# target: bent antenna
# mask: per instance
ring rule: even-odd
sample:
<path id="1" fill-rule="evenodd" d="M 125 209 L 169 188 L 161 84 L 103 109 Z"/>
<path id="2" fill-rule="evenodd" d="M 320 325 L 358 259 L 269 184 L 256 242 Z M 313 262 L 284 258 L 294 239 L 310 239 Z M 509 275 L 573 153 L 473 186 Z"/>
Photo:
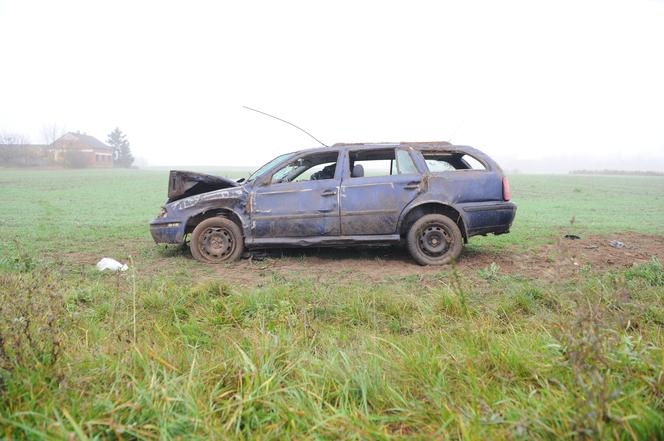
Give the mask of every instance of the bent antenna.
<path id="1" fill-rule="evenodd" d="M 315 137 L 310 133 L 298 126 L 283 119 L 267 113 L 247 106 L 241 106 L 244 108 L 276 119 L 292 126 L 298 129 L 306 134 L 319 143 L 326 147 L 330 147 Z"/>

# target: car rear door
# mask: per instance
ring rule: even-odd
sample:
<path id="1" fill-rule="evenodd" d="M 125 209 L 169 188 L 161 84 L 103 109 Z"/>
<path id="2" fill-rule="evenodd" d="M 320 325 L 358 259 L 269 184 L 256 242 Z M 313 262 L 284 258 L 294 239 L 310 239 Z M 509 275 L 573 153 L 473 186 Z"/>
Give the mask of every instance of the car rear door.
<path id="1" fill-rule="evenodd" d="M 341 235 L 372 235 L 395 234 L 400 215 L 404 208 L 419 194 L 422 177 L 421 173 L 416 167 L 409 149 L 400 147 L 388 149 L 360 149 L 355 151 L 351 149 L 347 152 L 341 186 L 340 207 Z M 391 158 L 394 163 L 389 172 L 380 168 L 372 168 L 372 161 L 385 161 Z M 364 176 L 353 176 L 353 167 L 359 164 L 364 168 Z"/>

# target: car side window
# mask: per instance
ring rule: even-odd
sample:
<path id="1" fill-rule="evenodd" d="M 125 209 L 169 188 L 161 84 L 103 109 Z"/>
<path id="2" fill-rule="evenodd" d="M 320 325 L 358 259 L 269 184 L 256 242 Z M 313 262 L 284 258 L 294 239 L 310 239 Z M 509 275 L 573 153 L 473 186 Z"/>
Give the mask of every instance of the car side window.
<path id="1" fill-rule="evenodd" d="M 396 156 L 398 167 L 399 174 L 418 174 L 419 172 L 417 169 L 411 156 L 407 150 L 398 149 L 396 152 Z"/>
<path id="2" fill-rule="evenodd" d="M 445 152 L 423 151 L 422 154 L 430 172 L 441 172 L 461 170 L 486 170 L 486 166 L 477 159 L 470 155 L 456 152 Z"/>
<path id="3" fill-rule="evenodd" d="M 336 167 L 336 162 L 329 162 L 316 165 L 306 170 L 298 176 L 292 181 L 296 182 L 315 180 L 330 179 L 334 178 Z"/>
<path id="4" fill-rule="evenodd" d="M 349 168 L 348 173 L 351 178 L 374 177 L 397 175 L 398 171 L 395 160 L 395 149 L 384 149 L 376 150 L 372 149 L 370 150 L 365 150 L 349 151 Z"/>
<path id="5" fill-rule="evenodd" d="M 454 166 L 447 161 L 443 159 L 430 159 L 425 157 L 425 161 L 430 172 L 440 172 L 456 170 Z"/>
<path id="6" fill-rule="evenodd" d="M 275 172 L 270 179 L 270 184 L 292 182 L 299 182 L 316 180 L 333 179 L 335 175 L 338 155 L 338 151 L 329 152 L 315 153 L 298 158 L 290 162 Z"/>
<path id="7" fill-rule="evenodd" d="M 486 167 L 479 160 L 472 156 L 465 154 L 467 155 L 463 155 L 461 159 L 469 166 L 469 169 L 476 170 L 486 170 Z"/>

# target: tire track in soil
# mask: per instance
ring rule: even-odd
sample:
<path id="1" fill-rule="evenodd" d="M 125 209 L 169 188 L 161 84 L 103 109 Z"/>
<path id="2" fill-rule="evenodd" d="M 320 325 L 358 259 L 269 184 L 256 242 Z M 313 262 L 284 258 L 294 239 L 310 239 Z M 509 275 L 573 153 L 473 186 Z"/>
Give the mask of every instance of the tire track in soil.
<path id="1" fill-rule="evenodd" d="M 551 280 L 574 277 L 584 270 L 599 271 L 615 270 L 650 261 L 654 255 L 664 263 L 664 237 L 630 232 L 611 235 L 587 235 L 578 240 L 558 239 L 554 242 L 525 252 L 505 250 L 500 252 L 477 249 L 465 249 L 456 265 L 457 270 L 463 274 L 473 273 L 494 263 L 498 265 L 500 274 L 517 274 L 533 279 Z M 310 278 L 321 281 L 337 280 L 341 282 L 349 280 L 375 282 L 414 275 L 425 276 L 450 270 L 449 266 L 420 266 L 412 260 L 405 248 L 395 247 L 370 248 L 273 250 L 269 252 L 266 259 L 262 261 L 246 259 L 234 264 L 217 268 L 215 273 L 228 281 L 248 285 L 259 285 L 276 274 L 290 280 L 298 278 Z M 617 238 L 626 246 L 619 249 L 611 247 L 608 242 Z"/>

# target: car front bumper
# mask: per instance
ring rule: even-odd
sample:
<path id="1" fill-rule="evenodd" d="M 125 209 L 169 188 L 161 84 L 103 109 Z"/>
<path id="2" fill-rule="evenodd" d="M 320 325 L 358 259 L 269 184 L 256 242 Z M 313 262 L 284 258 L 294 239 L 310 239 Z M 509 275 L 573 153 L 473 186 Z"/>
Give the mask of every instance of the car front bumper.
<path id="1" fill-rule="evenodd" d="M 185 225 L 182 221 L 163 218 L 159 218 L 150 222 L 150 231 L 153 238 L 156 243 L 177 244 L 182 244 L 184 241 L 185 229 Z"/>

